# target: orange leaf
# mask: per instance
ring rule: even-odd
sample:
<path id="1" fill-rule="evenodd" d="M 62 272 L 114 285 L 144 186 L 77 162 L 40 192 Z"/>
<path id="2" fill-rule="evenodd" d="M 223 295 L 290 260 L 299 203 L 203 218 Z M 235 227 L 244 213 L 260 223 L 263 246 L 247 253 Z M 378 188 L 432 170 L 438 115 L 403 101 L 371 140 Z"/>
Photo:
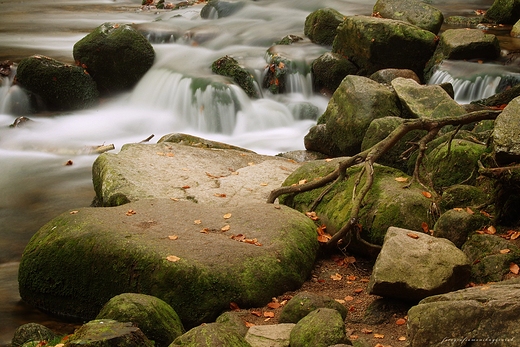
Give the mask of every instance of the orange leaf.
<path id="1" fill-rule="evenodd" d="M 510 266 L 510 271 L 514 274 L 518 275 L 520 271 L 520 267 L 516 264 L 515 263 L 511 263 Z"/>
<path id="2" fill-rule="evenodd" d="M 370 280 L 367 278 L 362 278 L 360 281 L 364 283 L 368 283 Z"/>
<path id="3" fill-rule="evenodd" d="M 317 238 L 318 242 L 325 243 L 327 243 L 331 238 L 331 236 L 327 234 L 323 234 L 325 235 L 319 235 Z"/>
<path id="4" fill-rule="evenodd" d="M 432 197 L 431 193 L 427 192 L 428 191 L 423 191 L 422 194 L 424 196 L 427 198 L 431 198 Z"/>
<path id="5" fill-rule="evenodd" d="M 384 337 L 384 335 L 382 334 L 374 333 L 374 338 L 383 339 Z"/>
<path id="6" fill-rule="evenodd" d="M 407 182 L 408 180 L 408 178 L 404 177 L 399 177 L 395 178 L 395 181 L 400 182 Z"/>
<path id="7" fill-rule="evenodd" d="M 233 302 L 230 302 L 229 306 L 231 310 L 237 311 L 235 310 L 240 310 L 240 309 L 237 303 Z"/>
<path id="8" fill-rule="evenodd" d="M 178 236 L 176 235 L 171 235 L 167 237 L 171 240 L 177 240 L 178 238 Z"/>
<path id="9" fill-rule="evenodd" d="M 326 226 L 327 225 L 322 225 L 318 227 L 317 226 L 317 231 L 318 235 L 323 235 L 325 234 Z"/>
<path id="10" fill-rule="evenodd" d="M 228 224 L 223 227 L 221 229 L 222 232 L 225 232 L 230 230 L 230 225 Z"/>
<path id="11" fill-rule="evenodd" d="M 511 240 L 515 240 L 520 237 L 520 232 L 517 231 L 515 232 L 511 235 Z"/>
<path id="12" fill-rule="evenodd" d="M 191 187 L 188 185 L 186 185 L 181 188 L 183 189 L 188 189 Z"/>
<path id="13" fill-rule="evenodd" d="M 275 317 L 275 313 L 270 311 L 266 311 L 268 312 L 264 312 L 263 315 L 265 317 L 269 318 L 273 318 Z"/>
<path id="14" fill-rule="evenodd" d="M 429 233 L 429 227 L 427 223 L 426 222 L 422 222 L 421 227 L 424 233 Z"/>
<path id="15" fill-rule="evenodd" d="M 398 325 L 402 325 L 406 324 L 406 320 L 402 318 L 400 318 L 396 320 L 396 324 Z"/>
<path id="16" fill-rule="evenodd" d="M 355 299 L 351 296 L 347 296 L 343 299 L 345 299 L 345 301 L 351 301 Z"/>
<path id="17" fill-rule="evenodd" d="M 330 278 L 334 281 L 338 281 L 342 279 L 342 275 L 338 273 L 335 274 L 330 276 Z"/>
<path id="18" fill-rule="evenodd" d="M 490 226 L 484 230 L 484 233 L 492 235 L 496 233 L 496 228 L 494 226 Z"/>
<path id="19" fill-rule="evenodd" d="M 135 211 L 131 209 L 127 211 L 126 214 L 128 216 L 130 216 L 136 214 L 136 211 Z"/>
<path id="20" fill-rule="evenodd" d="M 407 236 L 414 239 L 418 239 L 419 237 L 420 236 L 414 233 L 410 232 L 406 234 L 408 235 Z"/>
<path id="21" fill-rule="evenodd" d="M 198 225 L 202 223 L 202 221 L 200 220 L 196 220 L 195 219 L 194 224 Z"/>
<path id="22" fill-rule="evenodd" d="M 489 218 L 491 218 L 491 215 L 485 211 L 481 210 L 480 213 L 485 216 Z"/>
<path id="23" fill-rule="evenodd" d="M 354 281 L 358 278 L 357 277 L 353 275 L 349 275 L 348 277 L 347 275 L 347 280 L 350 281 Z"/>
<path id="24" fill-rule="evenodd" d="M 406 337 L 404 336 L 400 336 L 398 339 L 398 341 L 406 341 Z"/>
<path id="25" fill-rule="evenodd" d="M 277 302 L 271 302 L 267 304 L 268 307 L 272 309 L 276 309 L 282 306 L 281 305 L 281 304 Z"/>
<path id="26" fill-rule="evenodd" d="M 260 317 L 262 316 L 262 312 L 260 311 L 251 311 L 251 314 L 256 315 L 254 316 Z"/>
<path id="27" fill-rule="evenodd" d="M 355 263 L 356 262 L 356 258 L 353 256 L 349 256 L 345 257 L 345 262 L 351 264 Z"/>
<path id="28" fill-rule="evenodd" d="M 247 328 L 249 328 L 253 326 L 255 326 L 255 324 L 253 323 L 247 322 L 247 321 L 244 323 Z"/>
<path id="29" fill-rule="evenodd" d="M 168 256 L 167 255 L 166 259 L 171 262 L 178 262 L 176 261 L 180 260 L 180 258 L 176 256 L 172 255 Z"/>
<path id="30" fill-rule="evenodd" d="M 215 193 L 214 196 L 218 197 L 225 198 L 227 195 L 223 193 Z"/>
<path id="31" fill-rule="evenodd" d="M 474 213 L 474 212 L 471 208 L 467 207 L 466 208 L 466 212 L 469 214 L 473 215 Z"/>
<path id="32" fill-rule="evenodd" d="M 505 254 L 510 253 L 510 249 L 502 249 L 498 252 L 501 254 Z"/>
<path id="33" fill-rule="evenodd" d="M 357 288 L 353 291 L 357 294 L 359 294 L 364 291 L 363 290 L 362 288 Z"/>
<path id="34" fill-rule="evenodd" d="M 305 215 L 309 217 L 311 220 L 315 221 L 319 219 L 316 213 L 317 212 L 311 211 L 313 212 L 305 212 Z"/>
<path id="35" fill-rule="evenodd" d="M 231 213 L 228 213 L 223 216 L 224 219 L 228 219 L 231 218 L 232 214 L 231 216 Z"/>
<path id="36" fill-rule="evenodd" d="M 361 332 L 366 334 L 370 334 L 374 331 L 373 330 L 365 328 L 363 328 L 362 327 Z"/>

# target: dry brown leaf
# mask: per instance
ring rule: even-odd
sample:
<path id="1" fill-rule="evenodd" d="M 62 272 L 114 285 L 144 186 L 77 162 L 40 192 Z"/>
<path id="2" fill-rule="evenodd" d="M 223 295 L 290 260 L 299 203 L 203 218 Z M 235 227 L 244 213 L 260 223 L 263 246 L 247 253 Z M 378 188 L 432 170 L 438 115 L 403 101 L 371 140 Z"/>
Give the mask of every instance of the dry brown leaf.
<path id="1" fill-rule="evenodd" d="M 221 229 L 222 232 L 225 232 L 230 230 L 230 225 L 228 224 L 223 227 Z"/>
<path id="2" fill-rule="evenodd" d="M 175 201 L 179 201 L 179 199 L 177 198 L 170 198 L 171 200 L 177 202 Z"/>
<path id="3" fill-rule="evenodd" d="M 178 236 L 176 235 L 171 235 L 167 237 L 171 240 L 177 240 L 178 238 Z"/>
<path id="4" fill-rule="evenodd" d="M 515 263 L 511 263 L 510 266 L 510 270 L 513 274 L 518 275 L 520 271 L 520 267 L 516 264 Z"/>
<path id="5" fill-rule="evenodd" d="M 215 193 L 214 196 L 224 198 L 227 196 L 225 193 Z"/>
<path id="6" fill-rule="evenodd" d="M 70 211 L 70 214 L 76 214 L 80 212 L 77 210 L 73 210 L 75 211 Z"/>
<path id="7" fill-rule="evenodd" d="M 492 226 L 490 226 L 484 230 L 484 233 L 488 234 L 493 235 L 496 233 L 496 229 L 495 227 L 491 225 Z"/>
<path id="8" fill-rule="evenodd" d="M 334 159 L 330 158 L 326 158 L 325 161 L 328 162 L 332 161 Z"/>
<path id="9" fill-rule="evenodd" d="M 198 225 L 202 223 L 202 221 L 200 220 L 194 220 L 194 224 Z"/>
<path id="10" fill-rule="evenodd" d="M 396 176 L 395 181 L 400 182 L 407 182 L 408 180 L 408 178 L 404 177 L 397 177 Z"/>
<path id="11" fill-rule="evenodd" d="M 364 283 L 368 283 L 370 280 L 367 278 L 363 278 L 359 280 Z"/>
<path id="12" fill-rule="evenodd" d="M 251 314 L 256 315 L 254 316 L 260 317 L 262 316 L 262 312 L 260 311 L 251 311 Z"/>
<path id="13" fill-rule="evenodd" d="M 247 321 L 244 323 L 247 328 L 249 328 L 255 326 L 255 324 L 253 323 L 247 322 Z"/>
<path id="14" fill-rule="evenodd" d="M 406 341 L 406 337 L 404 336 L 400 336 L 398 339 L 398 341 Z"/>
<path id="15" fill-rule="evenodd" d="M 224 219 L 228 219 L 231 218 L 232 214 L 231 216 L 231 213 L 226 213 L 223 217 Z"/>
<path id="16" fill-rule="evenodd" d="M 311 219 L 311 220 L 315 221 L 319 219 L 316 213 L 317 212 L 312 211 L 310 212 L 305 212 L 305 215 Z"/>
<path id="17" fill-rule="evenodd" d="M 275 317 L 275 313 L 270 311 L 267 311 L 263 313 L 263 316 L 269 318 L 273 318 Z"/>
<path id="18" fill-rule="evenodd" d="M 426 222 L 422 222 L 421 227 L 424 233 L 429 233 L 429 227 L 427 223 Z"/>
<path id="19" fill-rule="evenodd" d="M 260 186 L 268 186 L 268 183 L 266 183 L 262 182 L 261 184 L 260 182 Z"/>
<path id="20" fill-rule="evenodd" d="M 374 338 L 381 339 L 385 338 L 384 337 L 384 334 L 382 334 L 374 333 Z"/>
<path id="21" fill-rule="evenodd" d="M 370 334 L 374 331 L 373 330 L 365 328 L 363 328 L 362 327 L 361 332 L 366 334 Z"/>
<path id="22" fill-rule="evenodd" d="M 453 208 L 454 211 L 460 212 L 464 211 L 463 208 L 457 207 Z"/>
<path id="23" fill-rule="evenodd" d="M 407 236 L 414 239 L 418 239 L 419 237 L 419 235 L 411 232 L 407 233 Z"/>
<path id="24" fill-rule="evenodd" d="M 338 273 L 334 273 L 336 274 L 330 276 L 330 278 L 334 281 L 338 281 L 342 279 L 342 275 Z"/>
<path id="25" fill-rule="evenodd" d="M 466 212 L 469 214 L 473 215 L 474 213 L 474 212 L 471 208 L 467 207 L 466 208 Z"/>
<path id="26" fill-rule="evenodd" d="M 307 183 L 307 180 L 305 179 L 303 179 L 298 182 L 299 185 L 303 185 L 303 184 Z"/>
<path id="27" fill-rule="evenodd" d="M 176 261 L 180 260 L 180 258 L 176 256 L 172 255 L 170 255 L 166 257 L 167 260 L 171 262 L 178 262 Z"/>
<path id="28" fill-rule="evenodd" d="M 276 309 L 282 306 L 281 305 L 281 304 L 277 302 L 271 302 L 267 304 L 268 307 L 272 309 Z"/>
<path id="29" fill-rule="evenodd" d="M 489 218 L 491 218 L 491 215 L 485 211 L 483 210 L 481 210 L 480 213 L 485 216 Z"/>
<path id="30" fill-rule="evenodd" d="M 363 288 L 357 288 L 353 290 L 355 291 L 354 292 L 357 294 L 359 294 L 363 292 Z"/>
<path id="31" fill-rule="evenodd" d="M 520 232 L 517 231 L 513 233 L 510 238 L 511 240 L 515 240 L 520 237 Z"/>
<path id="32" fill-rule="evenodd" d="M 354 340 L 356 340 L 360 337 L 357 335 L 351 335 L 350 334 L 349 339 Z"/>
<path id="33" fill-rule="evenodd" d="M 341 304 L 345 304 L 346 301 L 342 299 L 334 299 L 335 301 Z"/>
<path id="34" fill-rule="evenodd" d="M 136 211 L 135 211 L 131 209 L 127 211 L 126 214 L 128 216 L 132 216 L 132 215 L 136 214 Z"/>
<path id="35" fill-rule="evenodd" d="M 402 318 L 400 318 L 396 320 L 396 324 L 398 325 L 402 325 L 406 324 L 406 320 Z"/>
<path id="36" fill-rule="evenodd" d="M 186 186 L 182 186 L 182 189 L 188 189 L 191 187 L 188 185 L 184 185 Z"/>
<path id="37" fill-rule="evenodd" d="M 347 278 L 348 281 L 354 281 L 358 278 L 356 276 L 352 275 L 348 275 Z"/>
<path id="38" fill-rule="evenodd" d="M 230 302 L 229 306 L 231 310 L 236 311 L 240 310 L 240 308 L 238 304 L 234 302 Z"/>
<path id="39" fill-rule="evenodd" d="M 347 263 L 350 264 L 354 264 L 356 262 L 356 258 L 353 256 L 346 256 L 344 260 L 346 264 Z"/>
<path id="40" fill-rule="evenodd" d="M 511 250 L 509 249 L 502 249 L 498 252 L 501 254 L 505 254 L 510 253 Z"/>
<path id="41" fill-rule="evenodd" d="M 202 228 L 204 229 L 200 230 L 200 233 L 203 233 L 208 234 L 209 232 L 209 228 Z"/>
<path id="42" fill-rule="evenodd" d="M 322 234 L 324 235 L 319 235 L 317 238 L 318 242 L 323 243 L 327 243 L 331 238 L 332 237 L 328 234 Z"/>
<path id="43" fill-rule="evenodd" d="M 346 296 L 344 299 L 346 300 L 344 301 L 350 301 L 354 300 L 354 297 L 350 296 Z"/>
<path id="44" fill-rule="evenodd" d="M 423 191 L 422 194 L 424 196 L 427 198 L 431 198 L 432 197 L 431 193 L 427 192 L 428 191 Z"/>

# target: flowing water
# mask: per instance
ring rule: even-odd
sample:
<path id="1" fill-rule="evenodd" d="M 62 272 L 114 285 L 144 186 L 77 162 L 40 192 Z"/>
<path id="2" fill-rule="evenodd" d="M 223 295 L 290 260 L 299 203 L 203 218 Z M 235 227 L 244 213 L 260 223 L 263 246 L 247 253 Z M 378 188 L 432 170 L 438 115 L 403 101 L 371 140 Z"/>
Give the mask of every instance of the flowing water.
<path id="1" fill-rule="evenodd" d="M 28 102 L 25 93 L 4 77 L 0 89 L 0 346 L 9 342 L 16 327 L 27 322 L 39 322 L 60 329 L 59 323 L 43 314 L 24 305 L 17 294 L 17 269 L 21 254 L 30 237 L 45 223 L 65 210 L 89 206 L 94 195 L 91 179 L 91 166 L 95 156 L 85 154 L 87 146 L 114 144 L 117 150 L 125 143 L 138 142 L 154 134 L 153 142 L 163 135 L 175 132 L 183 132 L 248 148 L 263 154 L 273 154 L 303 148 L 303 137 L 326 107 L 328 99 L 312 91 L 308 63 L 328 49 L 306 42 L 290 47 L 277 47 L 283 53 L 301 61 L 304 68 L 290 75 L 287 94 L 273 95 L 259 87 L 262 98 L 251 100 L 238 87 L 228 86 L 223 89 L 223 79 L 211 74 L 211 62 L 228 54 L 255 73 L 260 85 L 266 65 L 266 51 L 272 44 L 288 34 L 303 36 L 303 24 L 307 15 L 318 8 L 333 7 L 345 15 L 370 14 L 375 1 L 363 0 L 287 0 L 242 1 L 245 5 L 232 16 L 224 18 L 202 19 L 199 14 L 203 3 L 174 11 L 140 10 L 141 0 L 15 0 L 2 3 L 0 27 L 0 61 L 10 59 L 16 62 L 27 56 L 40 53 L 65 62 L 73 63 L 72 50 L 74 44 L 96 27 L 105 22 L 132 23 L 148 36 L 156 51 L 156 63 L 131 92 L 103 102 L 100 106 L 88 110 L 55 114 L 27 114 Z M 447 14 L 467 14 L 475 9 L 489 7 L 490 0 L 461 3 L 447 0 L 437 5 Z M 18 116 L 27 116 L 33 120 L 22 127 L 9 128 Z M 453 70 L 447 68 L 443 78 L 453 78 Z"/>

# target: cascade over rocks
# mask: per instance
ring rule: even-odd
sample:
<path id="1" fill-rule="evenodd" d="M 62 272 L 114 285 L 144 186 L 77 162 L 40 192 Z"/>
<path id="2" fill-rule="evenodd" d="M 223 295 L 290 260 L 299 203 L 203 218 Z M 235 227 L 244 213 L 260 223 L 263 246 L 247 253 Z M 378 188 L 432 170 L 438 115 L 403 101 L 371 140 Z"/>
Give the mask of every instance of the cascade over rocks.
<path id="1" fill-rule="evenodd" d="M 373 7 L 373 12 L 377 15 L 385 18 L 404 21 L 417 26 L 422 29 L 427 30 L 435 34 L 438 34 L 444 21 L 444 17 L 441 11 L 425 2 L 418 0 L 378 0 Z"/>
<path id="2" fill-rule="evenodd" d="M 144 36 L 129 24 L 104 23 L 75 44 L 73 48 L 73 55 L 77 64 L 85 69 L 92 77 L 96 81 L 99 92 L 103 95 L 108 95 L 128 90 L 133 87 L 150 68 L 154 62 L 155 56 L 154 49 Z"/>
<path id="3" fill-rule="evenodd" d="M 470 274 L 470 264 L 466 255 L 451 242 L 446 239 L 436 238 L 423 233 L 394 227 L 390 227 L 387 231 L 381 251 L 375 263 L 368 287 L 371 294 L 409 301 L 418 301 L 432 295 L 444 293 L 462 288 L 467 284 Z"/>
<path id="4" fill-rule="evenodd" d="M 495 346 L 506 347 L 517 346 L 520 330 L 518 323 L 518 317 L 520 313 L 520 306 L 518 299 L 520 292 L 520 284 L 517 278 L 499 283 L 469 288 L 449 293 L 429 297 L 424 299 L 408 311 L 408 340 L 411 347 L 429 346 L 434 347 L 471 345 L 481 347 Z"/>

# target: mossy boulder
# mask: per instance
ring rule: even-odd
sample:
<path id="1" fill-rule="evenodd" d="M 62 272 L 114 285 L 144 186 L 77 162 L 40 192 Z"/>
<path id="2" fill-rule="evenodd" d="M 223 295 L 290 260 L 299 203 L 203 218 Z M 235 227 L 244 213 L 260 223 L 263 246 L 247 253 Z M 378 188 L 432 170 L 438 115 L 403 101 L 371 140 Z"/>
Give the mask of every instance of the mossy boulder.
<path id="1" fill-rule="evenodd" d="M 417 26 L 422 29 L 427 30 L 435 34 L 438 34 L 444 21 L 444 17 L 441 11 L 427 3 L 419 0 L 378 0 L 373 7 L 373 13 L 385 18 L 404 21 Z"/>
<path id="2" fill-rule="evenodd" d="M 28 58 L 22 59 L 17 68 L 16 80 L 19 85 L 33 96 L 33 103 L 35 108 L 39 110 L 64 111 L 88 108 L 97 104 L 99 95 L 96 84 L 90 75 L 82 67 L 70 65 L 42 55 L 35 55 Z M 37 106 L 42 103 L 43 105 Z"/>
<path id="3" fill-rule="evenodd" d="M 518 120 L 518 113 L 520 110 L 520 97 L 516 97 L 507 105 L 495 121 L 495 124 L 493 132 L 493 143 L 496 160 L 503 165 L 507 165 L 513 162 L 518 162 L 520 159 L 520 123 Z"/>
<path id="4" fill-rule="evenodd" d="M 414 70 L 421 77 L 426 63 L 432 55 L 437 45 L 436 35 L 431 32 L 402 21 L 365 16 L 348 16 L 338 28 L 338 33 L 333 43 L 332 52 L 345 56 L 360 68 L 360 75 L 370 75 L 378 70 L 386 68 L 401 68 Z"/>
<path id="5" fill-rule="evenodd" d="M 170 305 L 158 298 L 148 295 L 133 293 L 125 293 L 112 297 L 103 307 L 95 319 L 112 319 L 121 322 L 131 322 L 140 328 L 147 338 L 154 341 L 156 347 L 167 347 L 177 337 L 181 335 L 185 332 L 181 321 L 177 314 Z"/>
<path id="6" fill-rule="evenodd" d="M 234 329 L 229 329 L 227 326 L 220 323 L 210 323 L 195 327 L 174 340 L 170 347 L 182 346 L 185 347 L 226 347 L 230 346 L 237 347 L 251 347 L 242 335 L 238 334 Z"/>
<path id="7" fill-rule="evenodd" d="M 213 0 L 209 0 L 205 6 L 202 9 L 200 13 L 201 18 L 208 19 L 224 18 L 232 15 L 244 7 L 245 3 L 237 1 L 229 1 Z"/>
<path id="8" fill-rule="evenodd" d="M 381 245 L 389 226 L 397 226 L 420 231 L 423 222 L 428 220 L 428 212 L 431 201 L 422 194 L 423 189 L 417 185 L 413 184 L 407 190 L 402 187 L 407 183 L 397 182 L 396 177 L 409 177 L 399 170 L 375 164 L 373 173 L 374 179 L 373 185 L 365 198 L 364 203 L 359 213 L 359 223 L 362 227 L 361 237 L 372 243 Z M 324 190 L 331 189 L 322 199 L 315 210 L 321 222 L 325 224 L 329 233 L 334 234 L 349 221 L 352 204 L 352 195 L 362 167 L 354 166 L 346 171 L 346 179 L 334 183 L 332 187 L 321 188 L 295 195 L 288 195 L 280 197 L 280 202 L 305 213 Z M 282 185 L 287 186 L 297 184 L 302 180 L 309 182 L 317 178 L 324 177 L 335 169 L 342 158 L 337 158 L 333 160 L 318 160 L 306 163 L 292 173 Z M 366 249 L 352 241 L 349 247 L 353 251 L 363 253 Z M 365 184 L 365 178 L 361 178 L 360 185 Z M 358 192 L 361 186 L 358 186 L 356 190 Z"/>
<path id="9" fill-rule="evenodd" d="M 391 85 L 391 81 L 399 77 L 411 79 L 418 83 L 421 83 L 421 80 L 415 72 L 409 69 L 398 69 L 389 68 L 385 69 L 379 70 L 368 77 L 377 82 L 382 84 Z"/>
<path id="10" fill-rule="evenodd" d="M 14 347 L 19 347 L 31 341 L 39 343 L 43 341 L 49 342 L 56 338 L 57 336 L 52 330 L 40 324 L 34 323 L 26 323 L 17 328 L 12 339 L 11 344 Z"/>
<path id="11" fill-rule="evenodd" d="M 104 23 L 75 44 L 73 48 L 73 55 L 77 64 L 85 69 L 92 77 L 96 81 L 98 89 L 102 95 L 106 95 L 126 91 L 132 88 L 151 67 L 155 58 L 155 53 L 152 46 L 141 33 L 128 24 Z"/>
<path id="12" fill-rule="evenodd" d="M 185 327 L 192 327 L 203 322 L 213 321 L 234 302 L 241 307 L 258 307 L 270 302 L 272 298 L 290 290 L 298 289 L 308 277 L 313 267 L 318 247 L 315 224 L 306 216 L 287 207 L 262 203 L 245 204 L 235 207 L 226 207 L 167 199 L 146 199 L 111 208 L 88 208 L 66 212 L 47 223 L 33 237 L 25 249 L 19 268 L 19 286 L 21 298 L 29 304 L 51 313 L 88 320 L 94 318 L 110 299 L 122 293 L 140 293 L 154 296 L 168 303 L 179 316 Z"/>
<path id="13" fill-rule="evenodd" d="M 320 347 L 327 347 L 336 344 L 350 342 L 346 336 L 344 320 L 338 311 L 330 308 L 318 308 L 303 318 L 295 325 L 290 334 L 290 347 L 305 347 L 309 346 Z"/>
<path id="14" fill-rule="evenodd" d="M 308 15 L 306 18 L 304 26 L 304 33 L 314 43 L 331 46 L 336 35 L 336 30 L 339 24 L 343 21 L 344 17 L 341 13 L 334 9 L 330 8 L 323 8 L 315 11 Z"/>
<path id="15" fill-rule="evenodd" d="M 279 318 L 279 322 L 284 323 L 296 323 L 313 311 L 319 308 L 329 308 L 337 310 L 340 313 L 343 320 L 347 318 L 347 309 L 333 298 L 308 292 L 301 292 L 294 296 L 283 308 Z"/>
<path id="16" fill-rule="evenodd" d="M 333 94 L 340 84 L 343 79 L 348 75 L 353 75 L 357 73 L 358 69 L 354 64 L 344 57 L 338 54 L 330 52 L 327 52 L 319 57 L 312 63 L 313 85 L 315 90 L 328 94 Z"/>
<path id="17" fill-rule="evenodd" d="M 239 64 L 237 60 L 228 56 L 220 58 L 213 62 L 211 67 L 213 72 L 219 75 L 230 77 L 237 85 L 241 87 L 248 96 L 254 98 L 259 98 L 259 92 L 257 86 L 256 88 L 254 77 L 251 73 L 241 66 Z"/>
<path id="18" fill-rule="evenodd" d="M 514 24 L 520 17 L 520 2 L 517 0 L 495 0 L 491 6 L 486 12 L 484 16 L 485 21 L 497 23 L 502 24 Z"/>
<path id="19" fill-rule="evenodd" d="M 485 190 L 475 186 L 464 184 L 454 185 L 444 190 L 439 205 L 440 209 L 446 211 L 455 208 L 462 208 L 478 206 L 491 201 L 491 194 Z"/>
<path id="20" fill-rule="evenodd" d="M 466 210 L 461 208 L 459 209 L 451 209 L 442 214 L 436 222 L 433 229 L 434 231 L 433 236 L 438 237 L 445 238 L 453 242 L 459 249 L 465 243 L 469 235 L 482 228 L 490 224 L 490 219 L 479 213 L 469 212 Z"/>
<path id="21" fill-rule="evenodd" d="M 129 322 L 120 322 L 109 319 L 101 319 L 99 320 L 93 320 L 83 325 L 67 340 L 66 345 L 70 347 L 76 346 L 95 347 L 154 347 L 154 345 L 143 333 L 138 327 Z"/>

